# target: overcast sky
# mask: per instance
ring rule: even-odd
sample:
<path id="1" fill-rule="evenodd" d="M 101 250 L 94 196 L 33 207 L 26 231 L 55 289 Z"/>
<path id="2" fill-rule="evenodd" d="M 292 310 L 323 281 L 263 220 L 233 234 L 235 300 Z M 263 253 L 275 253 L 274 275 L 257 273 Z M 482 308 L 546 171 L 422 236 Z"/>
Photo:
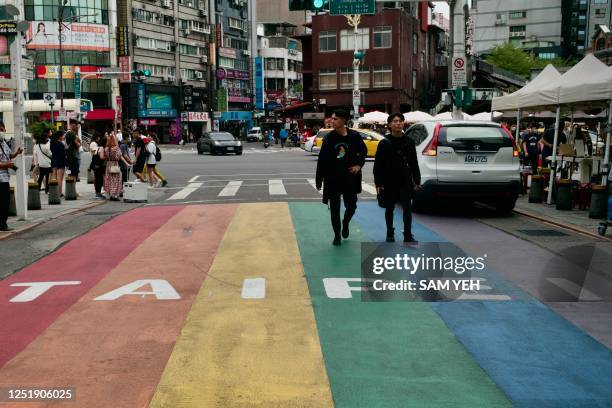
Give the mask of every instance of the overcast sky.
<path id="1" fill-rule="evenodd" d="M 447 17 L 449 17 L 450 16 L 449 7 L 448 3 L 440 1 L 441 2 L 434 2 L 435 8 L 436 9 L 433 11 L 445 13 L 443 14 Z"/>

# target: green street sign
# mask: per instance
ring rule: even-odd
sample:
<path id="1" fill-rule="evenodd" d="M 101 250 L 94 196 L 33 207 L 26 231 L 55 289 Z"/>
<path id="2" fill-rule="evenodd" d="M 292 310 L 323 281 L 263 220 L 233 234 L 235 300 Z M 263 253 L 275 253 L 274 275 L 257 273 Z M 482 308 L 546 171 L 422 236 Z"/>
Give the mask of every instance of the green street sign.
<path id="1" fill-rule="evenodd" d="M 227 89 L 225 88 L 221 88 L 217 90 L 217 111 L 223 112 L 228 111 L 228 96 Z"/>
<path id="2" fill-rule="evenodd" d="M 375 0 L 330 0 L 330 15 L 337 15 L 360 14 L 375 14 Z"/>
<path id="3" fill-rule="evenodd" d="M 75 95 L 75 99 L 80 99 L 81 97 L 81 89 L 80 84 L 81 86 L 80 79 L 80 71 L 79 73 L 78 71 L 74 73 L 74 81 Z"/>

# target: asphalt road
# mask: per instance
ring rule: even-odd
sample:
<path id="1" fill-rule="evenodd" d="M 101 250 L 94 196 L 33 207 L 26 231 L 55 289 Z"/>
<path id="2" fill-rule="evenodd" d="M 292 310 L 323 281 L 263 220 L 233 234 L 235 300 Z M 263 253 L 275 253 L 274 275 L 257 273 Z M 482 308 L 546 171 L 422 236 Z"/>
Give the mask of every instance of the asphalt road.
<path id="1" fill-rule="evenodd" d="M 313 185 L 316 157 L 297 149 L 246 144 L 243 156 L 198 155 L 192 146 L 165 148 L 160 168 L 170 181 L 166 187 L 150 189 L 149 204 L 139 205 L 110 202 L 70 217 L 63 217 L 1 242 L 0 263 L 13 274 L 0 282 L 0 386 L 43 386 L 59 382 L 77 387 L 80 406 L 245 406 L 257 404 L 264 406 L 406 406 L 408 400 L 420 406 L 604 406 L 612 400 L 612 380 L 606 374 L 612 370 L 612 283 L 607 276 L 612 257 L 611 244 L 547 225 L 519 215 L 500 217 L 486 205 L 459 206 L 455 203 L 441 203 L 426 214 L 415 214 L 413 231 L 423 251 L 433 245 L 456 254 L 486 257 L 486 269 L 474 276 L 484 284 L 483 291 L 451 302 L 365 302 L 359 293 L 360 267 L 363 243 L 379 244 L 385 237 L 384 215 L 374 200 L 371 161 L 364 168 L 364 186 L 349 238 L 339 247 L 332 247 L 327 209 Z M 61 282 L 46 291 L 29 290 L 22 287 L 43 281 Z M 401 213 L 397 210 L 395 220 L 399 237 Z"/>

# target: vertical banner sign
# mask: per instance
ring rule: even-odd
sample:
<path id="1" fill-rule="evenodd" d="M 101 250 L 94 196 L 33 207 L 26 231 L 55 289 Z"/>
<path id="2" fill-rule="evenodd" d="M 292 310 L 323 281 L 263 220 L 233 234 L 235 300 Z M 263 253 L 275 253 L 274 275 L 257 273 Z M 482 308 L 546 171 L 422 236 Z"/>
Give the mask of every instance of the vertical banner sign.
<path id="1" fill-rule="evenodd" d="M 223 37 L 222 24 L 218 23 L 216 23 L 215 28 L 215 40 L 217 47 L 223 47 Z"/>
<path id="2" fill-rule="evenodd" d="M 116 103 L 117 107 L 116 116 L 117 119 L 122 120 L 122 98 L 119 94 L 117 97 L 116 95 Z"/>
<path id="3" fill-rule="evenodd" d="M 228 97 L 227 88 L 221 88 L 217 90 L 217 110 L 223 112 L 227 111 L 228 109 Z"/>
<path id="4" fill-rule="evenodd" d="M 125 73 L 120 75 L 119 80 L 122 83 L 130 83 L 131 81 L 131 73 L 130 73 L 132 69 L 131 58 L 130 56 L 120 56 L 119 59 L 119 63 L 120 71 Z"/>
<path id="5" fill-rule="evenodd" d="M 264 76 L 263 57 L 256 57 L 255 60 L 255 108 L 263 110 L 264 108 Z"/>
<path id="6" fill-rule="evenodd" d="M 146 109 L 145 87 L 145 83 L 138 83 L 136 88 L 137 92 L 137 107 L 139 112 Z"/>
<path id="7" fill-rule="evenodd" d="M 81 97 L 80 75 L 81 75 L 79 71 L 75 71 L 77 72 L 74 72 L 74 83 L 75 95 L 75 99 L 80 99 Z"/>
<path id="8" fill-rule="evenodd" d="M 122 56 L 129 56 L 129 32 L 127 26 L 117 26 L 117 55 L 121 57 Z"/>

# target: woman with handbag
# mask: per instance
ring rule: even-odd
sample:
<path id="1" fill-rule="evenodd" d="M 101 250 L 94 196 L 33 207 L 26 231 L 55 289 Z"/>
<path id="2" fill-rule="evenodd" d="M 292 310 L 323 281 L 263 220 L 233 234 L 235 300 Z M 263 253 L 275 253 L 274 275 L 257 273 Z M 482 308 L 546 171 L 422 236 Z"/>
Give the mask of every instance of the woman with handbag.
<path id="1" fill-rule="evenodd" d="M 33 155 L 36 159 L 36 163 L 38 168 L 38 181 L 39 191 L 42 191 L 42 182 L 45 181 L 45 193 L 48 194 L 49 188 L 49 176 L 52 170 L 51 166 L 52 158 L 52 153 L 49 138 L 53 131 L 49 130 L 44 132 L 39 138 L 34 148 Z"/>
<path id="2" fill-rule="evenodd" d="M 121 151 L 116 137 L 114 134 L 110 134 L 106 142 L 106 147 L 99 150 L 100 158 L 105 161 L 106 165 L 104 180 L 104 189 L 109 195 L 111 201 L 119 201 L 119 196 L 123 193 L 123 188 L 121 172 L 119 164 L 119 160 L 121 160 Z"/>
<path id="3" fill-rule="evenodd" d="M 377 149 L 373 171 L 380 206 L 385 208 L 385 219 L 387 228 L 386 241 L 395 243 L 393 223 L 393 215 L 396 202 L 403 206 L 404 242 L 416 242 L 412 234 L 412 209 L 411 202 L 414 190 L 420 188 L 421 177 L 414 142 L 403 132 L 404 118 L 399 112 L 390 115 L 387 119 L 390 133 L 386 134 L 386 138 L 380 141 Z"/>
<path id="4" fill-rule="evenodd" d="M 60 197 L 63 197 L 63 182 L 65 171 L 67 164 L 66 147 L 64 143 L 65 131 L 57 131 L 52 136 L 50 146 L 52 154 L 51 162 L 51 166 L 53 170 L 53 177 L 58 183 L 58 190 L 60 194 Z"/>

